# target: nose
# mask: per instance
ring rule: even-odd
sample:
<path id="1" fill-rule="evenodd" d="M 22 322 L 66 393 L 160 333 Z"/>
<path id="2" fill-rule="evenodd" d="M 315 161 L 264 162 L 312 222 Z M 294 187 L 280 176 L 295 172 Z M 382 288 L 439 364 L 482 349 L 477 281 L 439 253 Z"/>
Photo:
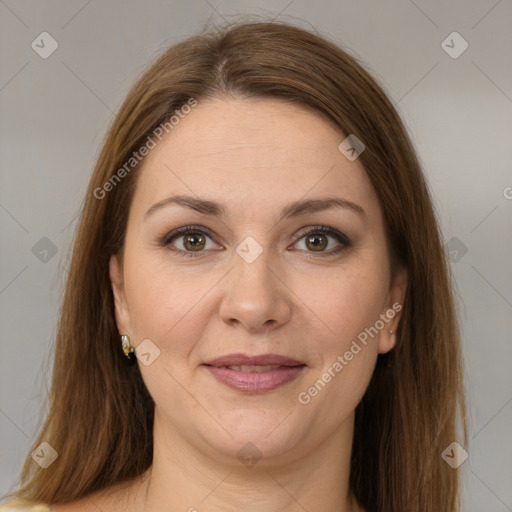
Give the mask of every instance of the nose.
<path id="1" fill-rule="evenodd" d="M 286 323 L 291 315 L 291 291 L 287 288 L 278 264 L 271 265 L 268 256 L 270 251 L 264 250 L 255 260 L 249 263 L 237 254 L 234 257 L 233 268 L 226 277 L 224 298 L 221 303 L 219 312 L 224 322 L 233 325 L 239 324 L 252 333 L 263 332 L 270 329 L 274 329 Z"/>

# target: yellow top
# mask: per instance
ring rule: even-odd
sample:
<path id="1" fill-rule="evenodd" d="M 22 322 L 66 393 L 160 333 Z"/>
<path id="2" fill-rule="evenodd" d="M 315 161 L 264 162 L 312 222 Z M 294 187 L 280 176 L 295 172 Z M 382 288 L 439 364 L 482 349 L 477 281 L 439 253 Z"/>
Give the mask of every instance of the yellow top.
<path id="1" fill-rule="evenodd" d="M 31 502 L 24 500 L 16 499 L 0 505 L 0 512 L 51 512 L 51 508 L 48 504 Z"/>

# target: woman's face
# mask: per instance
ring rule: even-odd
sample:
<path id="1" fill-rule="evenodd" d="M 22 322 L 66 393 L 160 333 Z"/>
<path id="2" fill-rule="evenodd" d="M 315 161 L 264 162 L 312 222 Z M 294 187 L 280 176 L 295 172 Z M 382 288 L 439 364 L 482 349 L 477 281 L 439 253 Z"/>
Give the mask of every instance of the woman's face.
<path id="1" fill-rule="evenodd" d="M 392 350 L 400 308 L 405 294 L 406 274 L 400 271 L 390 287 L 390 264 L 382 214 L 375 191 L 358 159 L 350 161 L 337 148 L 345 137 L 317 113 L 276 100 L 218 99 L 200 103 L 146 156 L 130 208 L 123 260 L 112 257 L 110 271 L 115 296 L 116 316 L 120 334 L 128 334 L 137 351 L 142 378 L 155 402 L 155 420 L 159 431 L 217 457 L 232 457 L 251 450 L 263 456 L 291 460 L 316 448 L 342 431 L 350 432 L 354 410 L 368 386 L 378 354 Z M 337 199 L 337 205 L 324 203 L 325 199 Z M 177 195 L 188 200 L 172 201 Z"/>

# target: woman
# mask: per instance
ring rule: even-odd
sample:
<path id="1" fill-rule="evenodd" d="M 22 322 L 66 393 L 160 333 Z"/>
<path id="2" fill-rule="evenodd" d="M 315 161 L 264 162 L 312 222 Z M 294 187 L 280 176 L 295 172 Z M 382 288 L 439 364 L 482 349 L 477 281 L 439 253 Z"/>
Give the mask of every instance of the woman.
<path id="1" fill-rule="evenodd" d="M 459 505 L 458 473 L 440 455 L 453 441 L 466 439 L 460 344 L 448 269 L 426 182 L 403 123 L 382 90 L 356 60 L 324 38 L 282 23 L 245 23 L 190 39 L 167 50 L 133 87 L 109 131 L 89 186 L 75 242 L 59 326 L 48 416 L 24 466 L 15 499 L 0 510 L 50 510 L 54 512 L 196 510 L 392 512 L 458 511 Z"/>

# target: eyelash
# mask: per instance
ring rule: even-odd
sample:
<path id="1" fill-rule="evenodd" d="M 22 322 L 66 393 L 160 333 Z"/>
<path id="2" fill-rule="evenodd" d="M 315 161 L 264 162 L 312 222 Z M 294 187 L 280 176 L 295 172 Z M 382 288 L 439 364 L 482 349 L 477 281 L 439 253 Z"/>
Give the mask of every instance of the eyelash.
<path id="1" fill-rule="evenodd" d="M 321 251 L 317 253 L 311 252 L 312 256 L 307 256 L 312 258 L 321 257 L 327 257 L 336 255 L 343 250 L 351 246 L 351 241 L 345 234 L 327 226 L 319 225 L 313 227 L 306 232 L 302 232 L 297 242 L 307 236 L 315 234 L 324 234 L 333 236 L 341 245 L 340 247 L 326 251 Z M 180 256 L 187 257 L 199 257 L 204 251 L 186 251 L 169 247 L 171 242 L 175 239 L 188 234 L 198 234 L 205 235 L 213 240 L 213 236 L 209 230 L 201 226 L 184 226 L 173 231 L 165 236 L 161 243 L 162 246 L 167 247 L 173 252 Z"/>

